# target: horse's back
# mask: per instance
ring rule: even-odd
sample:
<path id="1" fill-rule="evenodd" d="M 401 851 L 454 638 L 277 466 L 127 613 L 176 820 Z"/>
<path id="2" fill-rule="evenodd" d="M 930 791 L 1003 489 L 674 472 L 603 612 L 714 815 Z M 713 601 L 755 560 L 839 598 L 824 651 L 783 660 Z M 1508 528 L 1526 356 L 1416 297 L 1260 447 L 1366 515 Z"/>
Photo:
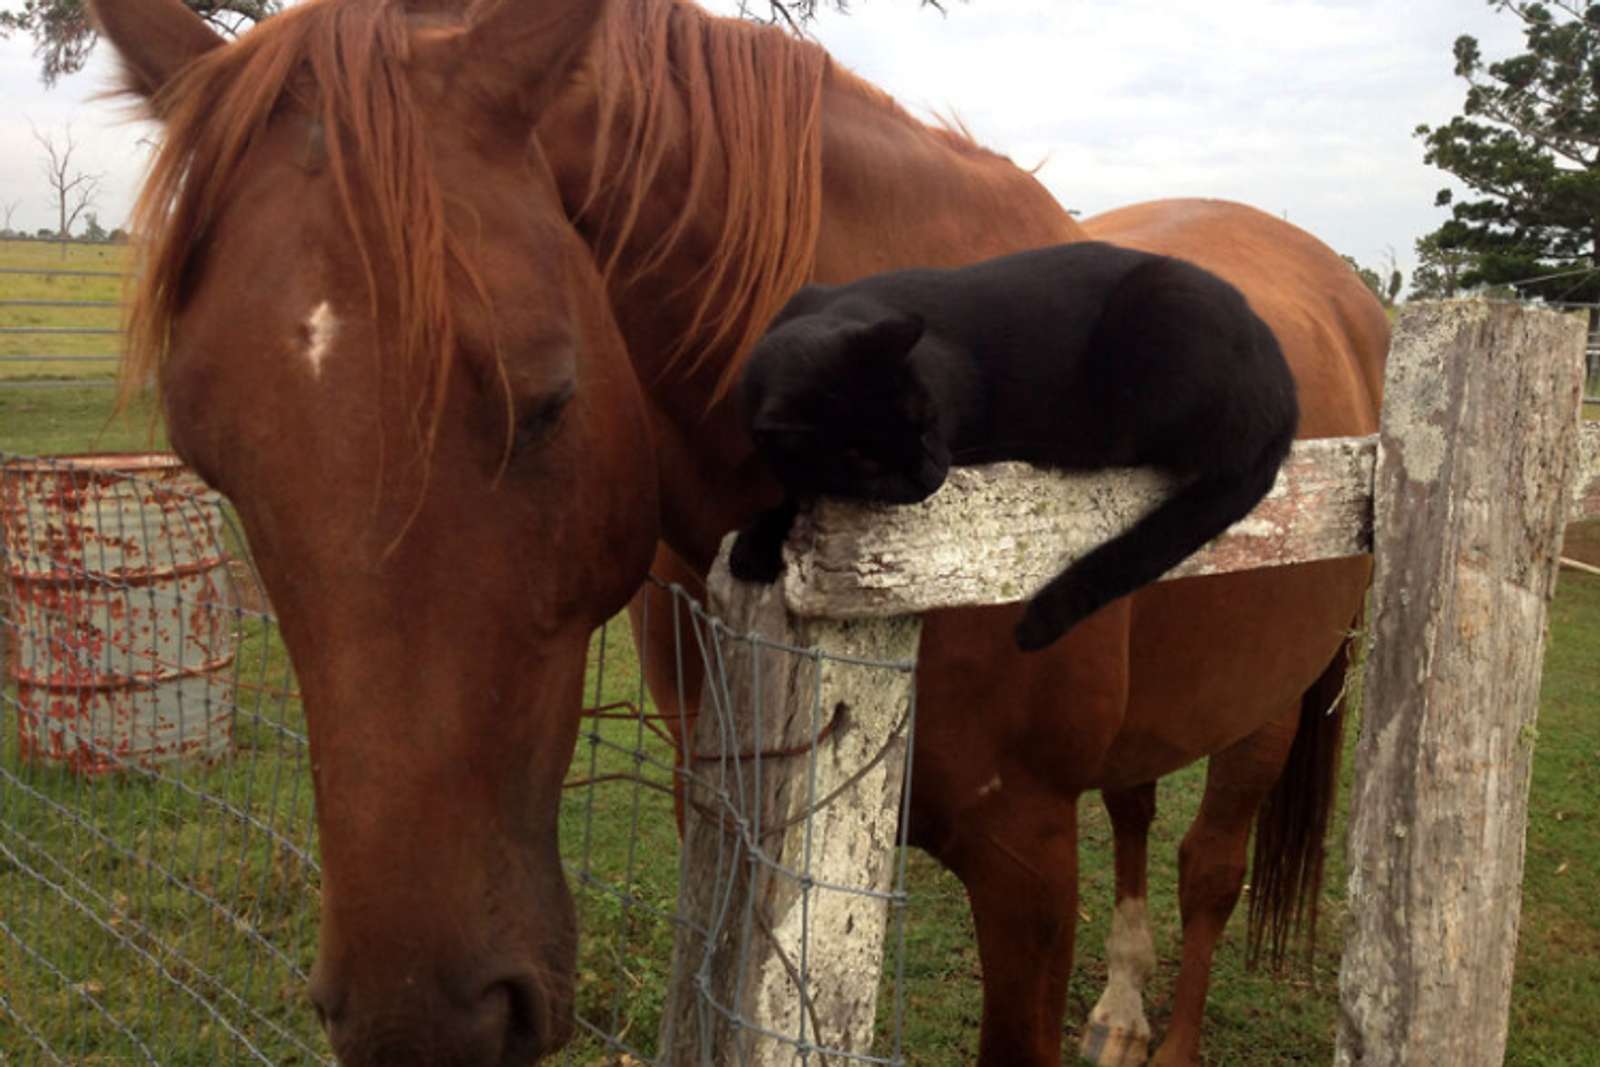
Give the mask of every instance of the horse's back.
<path id="1" fill-rule="evenodd" d="M 1342 259 L 1312 235 L 1276 217 L 1240 204 L 1217 200 L 1177 199 L 1146 202 L 1114 210 L 1082 223 L 1092 238 L 1187 259 L 1222 276 L 1245 293 L 1255 311 L 1272 327 L 1298 382 L 1302 412 L 1300 437 L 1360 435 L 1375 432 L 1389 332 L 1388 320 L 1377 300 Z"/>
<path id="2" fill-rule="evenodd" d="M 1366 557 L 1159 583 L 1134 594 L 1129 637 L 1129 694 L 1123 726 L 1105 761 L 1098 785 L 1130 785 L 1169 771 L 1190 759 L 1221 750 L 1269 719 L 1294 714 L 1301 696 L 1337 652 L 1359 610 L 1371 567 Z M 1167 200 L 1139 204 L 1091 218 L 1083 224 L 1092 238 L 1188 259 L 1235 284 L 1275 333 L 1297 381 L 1301 411 L 1299 437 L 1354 436 L 1375 433 L 1390 326 L 1381 306 L 1345 262 L 1317 239 L 1278 218 L 1238 204 L 1209 200 Z"/>

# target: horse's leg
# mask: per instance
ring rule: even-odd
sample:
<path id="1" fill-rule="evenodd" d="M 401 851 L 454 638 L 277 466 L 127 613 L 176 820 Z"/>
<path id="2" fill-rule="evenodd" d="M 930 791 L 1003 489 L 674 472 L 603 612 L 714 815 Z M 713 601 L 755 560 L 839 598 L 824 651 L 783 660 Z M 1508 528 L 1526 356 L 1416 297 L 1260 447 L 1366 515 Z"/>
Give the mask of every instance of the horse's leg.
<path id="1" fill-rule="evenodd" d="M 1246 872 L 1247 843 L 1257 811 L 1283 771 L 1299 722 L 1298 706 L 1210 759 L 1201 806 L 1179 849 L 1179 898 L 1182 921 L 1182 956 L 1167 1033 L 1152 1061 L 1152 1067 L 1197 1067 L 1201 1025 L 1215 947 L 1238 900 Z"/>
<path id="2" fill-rule="evenodd" d="M 965 884 L 974 919 L 983 977 L 983 1003 L 978 1062 L 981 1067 L 1057 1067 L 1061 1061 L 1061 1027 L 1072 963 L 1077 916 L 1077 838 L 1076 801 L 1055 795 L 1021 798 L 968 819 L 939 856 Z"/>
<path id="3" fill-rule="evenodd" d="M 1106 948 L 1108 971 L 1106 988 L 1091 1012 L 1080 1041 L 1080 1056 L 1100 1067 L 1138 1067 L 1148 1058 L 1151 1030 L 1143 1009 L 1142 992 L 1157 963 L 1147 911 L 1148 832 L 1156 810 L 1156 784 L 1151 783 L 1128 789 L 1104 790 L 1102 796 L 1113 826 L 1116 888 L 1115 907 Z"/>
<path id="4" fill-rule="evenodd" d="M 912 843 L 931 852 L 964 883 L 973 913 L 984 980 L 979 1062 L 985 1067 L 1054 1067 L 1061 1062 L 1065 1005 L 1077 923 L 1077 798 L 1096 773 L 1121 725 L 1126 706 L 1129 605 L 1121 601 L 1065 635 L 1060 648 L 1017 664 L 1014 670 L 994 671 L 994 664 L 1014 655 L 1010 632 L 1021 606 L 934 612 L 925 617 L 917 680 L 918 702 L 909 834 Z"/>

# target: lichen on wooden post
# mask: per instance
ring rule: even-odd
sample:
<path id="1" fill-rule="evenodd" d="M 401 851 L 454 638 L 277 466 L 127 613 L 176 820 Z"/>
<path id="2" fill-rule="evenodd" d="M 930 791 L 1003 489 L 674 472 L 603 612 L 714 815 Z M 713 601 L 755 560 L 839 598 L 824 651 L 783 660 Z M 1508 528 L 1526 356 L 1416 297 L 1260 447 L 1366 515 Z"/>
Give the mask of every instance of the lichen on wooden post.
<path id="1" fill-rule="evenodd" d="M 1502 1063 L 1520 906 L 1527 802 L 1546 613 L 1578 461 L 1577 430 L 1583 333 L 1581 321 L 1549 312 L 1481 302 L 1410 304 L 1400 317 L 1390 357 L 1375 487 L 1375 573 L 1350 832 L 1349 928 L 1340 980 L 1341 1013 L 1335 1062 L 1342 1067 L 1487 1067 Z"/>
<path id="2" fill-rule="evenodd" d="M 1169 494 L 1168 480 L 1149 468 L 1066 474 L 1012 463 L 953 469 L 939 493 L 917 505 L 897 506 L 825 499 L 800 517 L 786 550 L 785 595 L 796 614 L 844 618 L 913 613 L 962 606 L 998 604 L 1025 600 L 1070 563 L 1129 527 Z M 1373 438 L 1332 438 L 1297 442 L 1272 491 L 1249 515 L 1172 570 L 1165 578 L 1201 575 L 1363 554 L 1370 549 L 1371 480 L 1377 445 Z"/>

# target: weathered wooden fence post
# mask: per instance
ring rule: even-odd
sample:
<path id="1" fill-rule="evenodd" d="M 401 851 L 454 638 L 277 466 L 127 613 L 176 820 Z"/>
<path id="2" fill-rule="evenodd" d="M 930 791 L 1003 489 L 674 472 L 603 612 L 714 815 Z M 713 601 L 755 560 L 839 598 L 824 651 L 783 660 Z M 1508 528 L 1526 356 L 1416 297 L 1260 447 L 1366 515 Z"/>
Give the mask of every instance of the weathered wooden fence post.
<path id="1" fill-rule="evenodd" d="M 1350 832 L 1350 919 L 1340 982 L 1341 1014 L 1335 1063 L 1341 1067 L 1487 1067 L 1503 1062 L 1520 907 L 1528 792 L 1547 608 L 1580 455 L 1577 436 L 1583 348 L 1582 320 L 1549 312 L 1475 302 L 1410 305 L 1400 319 L 1389 363 L 1375 492 L 1375 577 Z"/>
<path id="2" fill-rule="evenodd" d="M 674 950 L 675 987 L 664 1014 L 662 1047 L 673 1065 L 702 1063 L 751 1065 L 823 1063 L 818 1051 L 865 1052 L 872 1044 L 883 944 L 894 887 L 915 655 L 922 622 L 915 615 L 851 621 L 798 618 L 786 609 L 781 587 L 740 584 L 728 575 L 726 545 L 709 581 L 712 611 L 728 632 L 715 649 L 689 750 L 680 924 Z"/>

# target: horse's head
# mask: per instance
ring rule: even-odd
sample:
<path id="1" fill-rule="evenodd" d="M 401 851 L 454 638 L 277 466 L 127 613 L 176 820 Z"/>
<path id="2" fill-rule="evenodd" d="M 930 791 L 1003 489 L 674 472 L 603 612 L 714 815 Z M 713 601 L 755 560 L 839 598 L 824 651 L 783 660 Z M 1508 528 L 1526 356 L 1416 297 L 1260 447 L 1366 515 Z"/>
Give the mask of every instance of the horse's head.
<path id="1" fill-rule="evenodd" d="M 323 864 L 321 941 L 312 992 L 344 1064 L 500 1065 L 529 1062 L 568 1034 L 575 929 L 556 844 L 558 789 L 575 741 L 586 646 L 591 630 L 622 605 L 644 575 L 657 534 L 656 478 L 639 392 L 593 263 L 564 216 L 545 158 L 528 136 L 542 109 L 577 67 L 603 5 L 586 0 L 483 4 L 465 19 L 411 14 L 400 0 L 313 0 L 225 45 L 176 0 L 93 0 L 94 14 L 165 133 L 135 220 L 142 253 L 125 373 L 159 381 L 173 446 L 236 505 L 296 668 L 308 722 Z"/>

